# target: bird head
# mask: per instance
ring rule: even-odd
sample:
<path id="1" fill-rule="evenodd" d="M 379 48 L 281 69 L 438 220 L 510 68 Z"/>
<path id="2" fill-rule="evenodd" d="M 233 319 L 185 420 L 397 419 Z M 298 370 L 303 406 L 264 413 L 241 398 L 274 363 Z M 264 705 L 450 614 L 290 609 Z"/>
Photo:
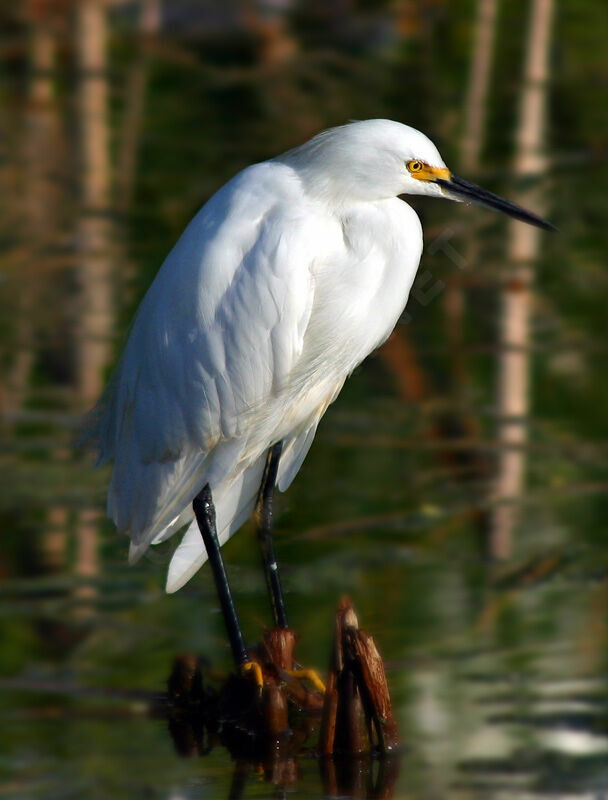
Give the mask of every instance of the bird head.
<path id="1" fill-rule="evenodd" d="M 293 164 L 311 193 L 334 204 L 342 205 L 351 202 L 377 201 L 403 195 L 427 195 L 463 202 L 476 203 L 499 211 L 527 223 L 549 230 L 556 230 L 553 226 L 538 216 L 472 183 L 454 175 L 446 165 L 432 141 L 420 131 L 397 122 L 381 119 L 374 119 L 356 122 L 324 131 L 278 159 Z"/>

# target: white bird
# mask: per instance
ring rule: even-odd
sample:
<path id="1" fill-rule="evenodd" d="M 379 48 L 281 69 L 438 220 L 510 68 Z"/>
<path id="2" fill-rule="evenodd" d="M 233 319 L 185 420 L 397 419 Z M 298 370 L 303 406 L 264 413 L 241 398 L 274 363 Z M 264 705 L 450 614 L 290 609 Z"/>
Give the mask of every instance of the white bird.
<path id="1" fill-rule="evenodd" d="M 118 366 L 99 405 L 94 425 L 101 463 L 114 462 L 108 501 L 108 516 L 131 537 L 130 562 L 136 562 L 150 545 L 165 540 L 189 524 L 170 562 L 166 588 L 171 593 L 183 586 L 205 562 L 208 554 L 191 505 L 205 486 L 206 505 L 215 510 L 218 541 L 222 546 L 254 510 L 270 449 L 277 444 L 266 494 L 271 496 L 274 483 L 284 492 L 296 475 L 312 442 L 319 421 L 355 367 L 388 337 L 403 311 L 421 256 L 423 237 L 418 215 L 399 195 L 423 195 L 479 202 L 538 226 L 550 228 L 543 220 L 451 174 L 433 143 L 421 132 L 391 120 L 373 119 L 330 129 L 283 155 L 245 169 L 226 184 L 198 211 L 165 261 L 140 306 Z M 277 573 L 271 553 L 268 570 Z"/>

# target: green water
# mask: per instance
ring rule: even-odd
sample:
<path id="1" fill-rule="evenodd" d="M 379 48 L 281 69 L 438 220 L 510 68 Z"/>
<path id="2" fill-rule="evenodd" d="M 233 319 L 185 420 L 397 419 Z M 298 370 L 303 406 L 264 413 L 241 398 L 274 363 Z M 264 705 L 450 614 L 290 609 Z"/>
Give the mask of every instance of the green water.
<path id="1" fill-rule="evenodd" d="M 608 694 L 606 690 L 606 552 L 598 519 L 589 511 L 597 501 L 594 491 L 569 492 L 568 482 L 553 491 L 530 493 L 517 534 L 520 551 L 504 580 L 493 580 L 493 569 L 480 558 L 475 531 L 463 513 L 468 504 L 421 448 L 406 450 L 370 443 L 344 444 L 342 440 L 382 427 L 398 441 L 411 427 L 410 414 L 386 394 L 372 365 L 353 380 L 342 402 L 331 410 L 294 489 L 279 500 L 277 545 L 283 567 L 292 624 L 299 633 L 298 658 L 323 670 L 328 658 L 333 610 L 342 592 L 352 596 L 363 626 L 375 636 L 384 658 L 404 745 L 395 796 L 538 796 L 555 793 L 601 793 L 606 787 L 608 760 Z M 228 797 L 235 763 L 219 745 L 206 757 L 177 758 L 165 721 L 149 717 L 146 703 L 116 690 L 162 690 L 174 655 L 185 650 L 200 653 L 219 668 L 229 666 L 229 655 L 207 568 L 175 597 L 162 594 L 167 555 L 157 551 L 136 570 L 125 567 L 126 545 L 101 524 L 99 575 L 86 583 L 93 595 L 84 601 L 69 570 L 51 576 L 7 579 L 3 582 L 1 627 L 5 673 L 21 680 L 21 687 L 3 686 L 2 768 L 5 797 Z M 270 619 L 252 531 L 247 527 L 224 548 L 245 633 L 253 641 Z M 304 753 L 298 761 L 298 780 L 288 791 L 294 797 L 318 796 L 323 789 L 317 760 Z M 244 796 L 274 796 L 276 788 L 251 769 Z M 368 385 L 375 390 L 362 406 L 357 395 Z M 373 515 L 375 522 L 350 524 Z"/>
<path id="2" fill-rule="evenodd" d="M 561 228 L 560 236 L 544 236 L 535 268 L 536 286 L 530 346 L 532 380 L 525 490 L 517 500 L 511 557 L 499 565 L 488 560 L 489 484 L 497 454 L 495 398 L 499 283 L 507 272 L 507 226 L 493 215 L 445 203 L 417 202 L 427 234 L 421 280 L 399 329 L 427 386 L 418 399 L 404 400 L 400 375 L 383 354 L 374 354 L 352 377 L 324 419 L 302 470 L 287 494 L 277 497 L 276 544 L 301 663 L 326 670 L 336 604 L 347 593 L 382 653 L 404 746 L 392 792 L 395 798 L 603 798 L 608 791 L 608 543 L 606 532 L 608 358 L 606 343 L 608 170 L 605 163 L 608 16 L 602 3 L 565 1 L 557 4 L 551 72 L 546 175 L 539 181 L 548 217 Z M 164 720 L 152 714 L 147 697 L 162 690 L 176 654 L 197 652 L 221 671 L 231 664 L 208 566 L 174 597 L 162 593 L 172 542 L 151 551 L 135 569 L 126 566 L 127 544 L 103 517 L 107 472 L 94 470 L 91 455 L 73 450 L 81 408 L 74 394 L 73 338 L 75 225 L 81 210 L 72 190 L 81 173 L 70 149 L 75 91 L 66 50 L 59 60 L 56 99 L 64 144 L 50 160 L 61 201 L 43 207 L 55 219 L 47 240 L 32 243 L 31 227 L 13 220 L 20 192 L 29 185 L 28 158 L 20 147 L 29 106 L 24 97 L 29 67 L 19 48 L 31 31 L 27 23 L 5 11 L 14 48 L 0 54 L 6 82 L 1 95 L 8 173 L 0 163 L 3 255 L 1 362 L 11 375 L 18 351 L 33 357 L 27 391 L 19 403 L 3 406 L 0 456 L 2 551 L 0 558 L 0 798 L 121 798 L 322 797 L 330 791 L 319 761 L 306 751 L 274 781 L 255 764 L 239 763 L 218 743 L 206 756 L 179 757 Z M 161 46 L 143 52 L 148 77 L 131 200 L 125 209 L 115 187 L 109 213 L 114 227 L 108 250 L 115 262 L 113 351 L 117 349 L 138 300 L 192 212 L 239 167 L 280 151 L 328 124 L 383 114 L 419 126 L 435 137 L 447 162 L 456 164 L 475 4 L 421 3 L 406 28 L 399 28 L 385 3 L 359 3 L 328 16 L 318 4 L 300 4 L 290 23 L 299 57 L 274 71 L 251 34 L 209 35 L 196 28 L 166 29 Z M 510 173 L 523 41 L 527 4 L 518 1 L 501 7 L 483 165 L 475 180 L 509 197 L 522 188 Z M 223 548 L 246 638 L 255 642 L 270 618 L 252 527 L 248 525 Z M 110 150 L 119 159 L 129 77 L 142 54 L 130 34 L 130 16 L 116 12 L 111 16 Z M 471 239 L 479 247 L 468 265 L 463 346 L 466 377 L 457 383 L 443 288 L 459 270 L 453 254 L 470 257 Z M 454 428 L 444 418 L 457 409 L 467 424 L 467 457 L 454 459 Z M 366 764 L 350 764 L 341 795 L 367 796 L 357 785 Z M 452 252 L 435 245 L 447 233 Z"/>

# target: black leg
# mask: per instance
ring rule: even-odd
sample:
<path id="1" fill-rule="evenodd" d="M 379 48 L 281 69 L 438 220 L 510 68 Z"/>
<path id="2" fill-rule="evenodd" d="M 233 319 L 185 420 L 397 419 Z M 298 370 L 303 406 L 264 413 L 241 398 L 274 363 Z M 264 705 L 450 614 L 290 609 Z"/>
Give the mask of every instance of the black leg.
<path id="1" fill-rule="evenodd" d="M 239 622 L 228 581 L 217 535 L 216 526 L 215 510 L 209 485 L 207 484 L 194 499 L 193 508 L 209 559 L 234 658 L 235 663 L 238 667 L 249 661 Z"/>
<path id="2" fill-rule="evenodd" d="M 282 448 L 282 442 L 278 442 L 269 450 L 256 506 L 257 530 L 265 576 L 276 625 L 284 630 L 289 628 L 278 567 L 274 551 L 272 534 L 273 530 L 273 495 Z"/>

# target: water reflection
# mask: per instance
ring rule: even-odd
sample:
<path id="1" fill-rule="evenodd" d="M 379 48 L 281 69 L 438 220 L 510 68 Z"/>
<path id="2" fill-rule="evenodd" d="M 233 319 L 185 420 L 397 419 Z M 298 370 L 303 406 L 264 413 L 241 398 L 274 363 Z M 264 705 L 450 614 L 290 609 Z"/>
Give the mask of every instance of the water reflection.
<path id="1" fill-rule="evenodd" d="M 400 755 L 396 754 L 381 758 L 369 755 L 349 758 L 318 757 L 314 750 L 315 725 L 296 729 L 283 738 L 267 742 L 262 747 L 240 737 L 229 738 L 218 732 L 213 732 L 202 723 L 201 718 L 171 717 L 168 728 L 177 755 L 185 758 L 204 757 L 210 755 L 214 747 L 225 747 L 232 763 L 232 776 L 226 796 L 230 800 L 239 800 L 248 795 L 247 784 L 263 782 L 274 788 L 265 792 L 265 796 L 284 797 L 298 791 L 301 775 L 300 764 L 302 760 L 318 764 L 319 776 L 318 794 L 334 797 L 339 796 L 359 798 L 393 798 L 399 773 Z"/>
<path id="2" fill-rule="evenodd" d="M 81 621 L 60 585 L 41 595 L 42 583 L 11 587 L 12 608 L 46 646 L 46 657 L 16 679 L 2 679 L 0 691 L 6 722 L 0 741 L 20 787 L 6 796 L 65 796 L 65 787 L 77 786 L 87 794 L 98 781 L 115 791 L 127 769 L 132 777 L 116 794 L 153 790 L 151 796 L 222 797 L 278 796 L 285 791 L 294 798 L 338 794 L 363 797 L 479 797 L 576 797 L 606 791 L 608 756 L 608 696 L 605 678 L 605 578 L 590 581 L 579 560 L 546 556 L 496 579 L 471 602 L 471 588 L 462 583 L 460 566 L 448 570 L 421 552 L 400 563 L 394 574 L 407 577 L 389 599 L 401 609 L 397 617 L 386 617 L 390 584 L 385 583 L 384 558 L 375 565 L 349 557 L 342 546 L 338 553 L 322 555 L 297 569 L 321 575 L 315 587 L 291 592 L 292 605 L 301 612 L 313 596 L 322 609 L 330 603 L 331 585 L 322 579 L 327 563 L 341 574 L 354 568 L 361 598 L 371 610 L 370 628 L 376 633 L 389 666 L 388 675 L 405 747 L 396 761 L 322 761 L 314 756 L 315 725 L 276 746 L 227 736 L 224 730 L 208 729 L 199 718 L 167 717 L 159 695 L 152 690 L 164 684 L 156 669 L 165 667 L 180 644 L 200 636 L 200 612 L 213 604 L 212 593 L 196 591 L 173 608 L 162 595 L 121 577 L 122 590 L 104 588 L 106 611 L 98 605 L 94 616 Z M 265 601 L 265 588 L 255 584 L 257 561 L 240 568 L 239 603 L 253 613 L 244 623 L 255 628 Z M 301 625 L 301 648 L 311 663 L 324 664 L 326 649 L 316 658 L 309 642 L 319 633 L 311 620 Z M 223 633 L 220 620 L 208 645 L 199 638 L 202 652 L 216 658 L 222 647 Z M 442 584 L 424 604 L 411 607 L 422 586 L 433 586 L 436 578 Z M 368 600 L 376 585 L 384 586 L 384 601 L 376 606 Z M 8 632 L 6 585 L 1 626 Z"/>

